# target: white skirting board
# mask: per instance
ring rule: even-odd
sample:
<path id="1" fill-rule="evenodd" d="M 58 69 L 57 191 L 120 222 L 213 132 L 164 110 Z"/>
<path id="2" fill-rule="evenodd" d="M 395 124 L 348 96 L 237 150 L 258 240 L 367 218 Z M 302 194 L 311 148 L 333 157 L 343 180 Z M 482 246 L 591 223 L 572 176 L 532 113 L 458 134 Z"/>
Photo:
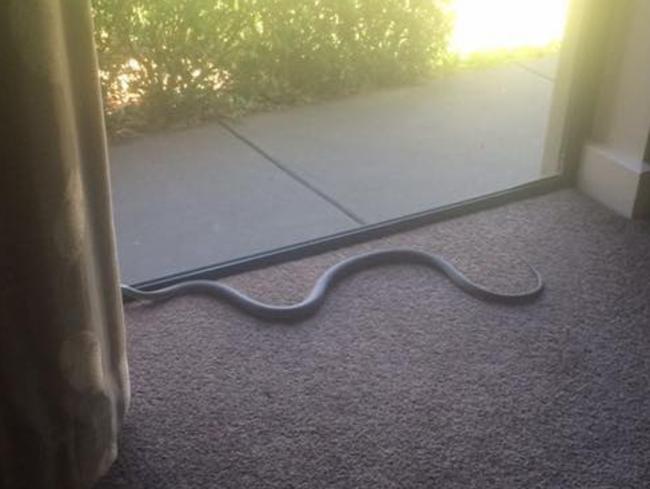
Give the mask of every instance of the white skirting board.
<path id="1" fill-rule="evenodd" d="M 578 187 L 585 193 L 622 215 L 629 218 L 650 218 L 650 164 L 640 160 L 630 160 L 601 145 L 590 143 L 585 146 L 578 176 Z"/>

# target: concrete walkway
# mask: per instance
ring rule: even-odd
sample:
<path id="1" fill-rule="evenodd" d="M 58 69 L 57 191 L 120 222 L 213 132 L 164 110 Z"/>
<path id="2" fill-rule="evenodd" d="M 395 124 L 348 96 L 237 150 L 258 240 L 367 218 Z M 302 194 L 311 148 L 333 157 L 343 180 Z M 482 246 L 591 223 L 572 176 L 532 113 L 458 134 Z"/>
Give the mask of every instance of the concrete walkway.
<path id="1" fill-rule="evenodd" d="M 137 282 L 261 252 L 482 195 L 536 179 L 541 176 L 541 157 L 555 70 L 554 57 L 488 69 L 465 71 L 417 86 L 377 92 L 326 103 L 255 115 L 227 125 L 214 124 L 180 132 L 158 134 L 110 148 L 111 166 L 119 252 L 123 282 Z"/>

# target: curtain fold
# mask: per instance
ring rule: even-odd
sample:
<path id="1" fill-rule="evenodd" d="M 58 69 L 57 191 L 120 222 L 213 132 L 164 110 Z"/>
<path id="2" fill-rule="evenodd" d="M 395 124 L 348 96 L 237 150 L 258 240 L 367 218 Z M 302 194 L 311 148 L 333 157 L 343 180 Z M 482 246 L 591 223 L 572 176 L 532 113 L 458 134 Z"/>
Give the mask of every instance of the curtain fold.
<path id="1" fill-rule="evenodd" d="M 4 489 L 66 489 L 89 488 L 108 468 L 117 454 L 117 434 L 128 406 L 129 387 L 124 328 L 116 257 L 105 138 L 89 1 L 85 0 L 3 0 L 0 4 L 0 485 Z"/>

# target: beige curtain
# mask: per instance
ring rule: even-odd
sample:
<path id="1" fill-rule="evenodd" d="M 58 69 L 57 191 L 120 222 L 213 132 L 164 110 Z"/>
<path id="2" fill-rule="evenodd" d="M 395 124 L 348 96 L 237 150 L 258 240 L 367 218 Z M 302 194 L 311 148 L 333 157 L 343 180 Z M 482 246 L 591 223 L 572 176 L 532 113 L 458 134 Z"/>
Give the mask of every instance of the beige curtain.
<path id="1" fill-rule="evenodd" d="M 117 455 L 117 433 L 128 404 L 129 390 L 123 319 L 116 264 L 105 139 L 88 0 L 0 0 L 0 474 L 0 486 L 4 489 L 73 489 L 90 487 L 108 468 Z"/>

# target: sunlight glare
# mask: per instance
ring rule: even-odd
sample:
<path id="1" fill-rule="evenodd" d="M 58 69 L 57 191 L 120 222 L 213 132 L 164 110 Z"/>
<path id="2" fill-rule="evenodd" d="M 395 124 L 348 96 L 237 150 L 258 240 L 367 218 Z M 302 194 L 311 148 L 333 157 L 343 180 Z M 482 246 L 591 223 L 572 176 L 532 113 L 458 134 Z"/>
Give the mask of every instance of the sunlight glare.
<path id="1" fill-rule="evenodd" d="M 456 15 L 456 24 L 452 41 L 452 51 L 462 55 L 480 51 L 529 47 L 541 47 L 562 39 L 569 0 L 455 0 L 453 7 Z"/>

